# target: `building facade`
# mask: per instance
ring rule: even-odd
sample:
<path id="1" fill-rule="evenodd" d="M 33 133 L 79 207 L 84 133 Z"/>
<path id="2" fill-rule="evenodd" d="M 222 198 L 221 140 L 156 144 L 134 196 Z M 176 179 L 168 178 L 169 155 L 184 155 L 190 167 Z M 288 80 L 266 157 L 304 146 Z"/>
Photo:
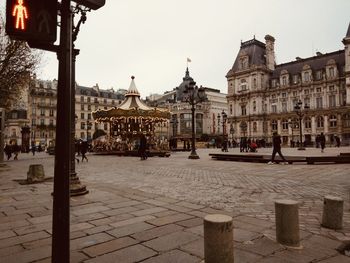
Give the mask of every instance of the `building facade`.
<path id="1" fill-rule="evenodd" d="M 275 40 L 271 35 L 266 35 L 264 43 L 254 39 L 242 43 L 238 54 L 232 68 L 228 72 L 226 76 L 228 83 L 228 102 L 229 106 L 228 119 L 234 133 L 234 137 L 237 141 L 242 137 L 249 137 L 253 139 L 263 139 L 270 143 L 273 132 L 277 132 L 281 135 L 284 144 L 288 144 L 292 141 L 298 143 L 300 134 L 300 122 L 302 133 L 302 140 L 307 145 L 315 144 L 316 136 L 323 132 L 328 143 L 332 143 L 335 136 L 340 137 L 343 144 L 350 144 L 350 26 L 343 41 L 345 49 L 325 54 L 318 52 L 315 56 L 303 59 L 298 57 L 292 62 L 276 65 L 274 47 Z M 301 106 L 298 116 L 295 105 Z"/>
<path id="2" fill-rule="evenodd" d="M 54 140 L 56 136 L 57 96 L 57 80 L 49 81 L 40 80 L 35 78 L 27 87 L 23 88 L 23 94 L 21 97 L 19 105 L 14 105 L 14 110 L 8 112 L 5 124 L 5 143 L 16 143 L 22 146 L 23 127 L 25 131 L 29 130 L 30 144 L 41 145 L 43 148 L 49 145 L 50 141 Z M 75 112 L 76 118 L 75 122 L 76 134 L 76 139 L 91 139 L 97 130 L 101 130 L 105 133 L 109 132 L 108 127 L 95 124 L 91 116 L 91 112 L 98 109 L 109 109 L 119 104 L 123 101 L 126 90 L 120 90 L 114 91 L 113 89 L 107 90 L 100 89 L 97 84 L 92 87 L 84 87 L 76 84 L 75 91 L 76 91 L 75 100 Z"/>
<path id="3" fill-rule="evenodd" d="M 168 129 L 169 132 L 168 137 L 186 138 L 190 138 L 192 130 L 192 120 L 191 105 L 187 102 L 183 101 L 185 89 L 190 82 L 195 80 L 190 75 L 188 68 L 187 68 L 183 80 L 179 86 L 170 91 L 165 92 L 163 95 L 152 95 L 146 98 L 146 102 L 154 106 L 165 107 L 171 112 L 171 118 Z M 203 87 L 208 101 L 197 104 L 195 112 L 195 126 L 196 136 L 199 137 L 204 134 L 209 135 L 222 135 L 223 129 L 224 127 L 226 135 L 228 129 L 226 125 L 222 123 L 222 113 L 223 111 L 227 113 L 227 94 L 220 93 L 219 90 L 206 87 Z"/>

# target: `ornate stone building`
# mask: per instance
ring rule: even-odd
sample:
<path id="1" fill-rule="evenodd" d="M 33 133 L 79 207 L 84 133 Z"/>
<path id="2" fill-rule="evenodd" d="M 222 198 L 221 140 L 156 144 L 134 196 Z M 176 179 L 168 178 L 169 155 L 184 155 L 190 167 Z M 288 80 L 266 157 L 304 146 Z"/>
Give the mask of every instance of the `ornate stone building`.
<path id="1" fill-rule="evenodd" d="M 292 140 L 296 142 L 299 140 L 299 117 L 295 111 L 294 107 L 298 101 L 302 108 L 302 130 L 303 140 L 307 144 L 313 144 L 317 135 L 323 132 L 328 142 L 332 142 L 336 135 L 340 137 L 343 144 L 349 144 L 350 140 L 350 24 L 346 36 L 343 40 L 345 49 L 325 54 L 318 52 L 315 56 L 303 59 L 298 57 L 292 62 L 276 65 L 274 47 L 275 39 L 269 35 L 265 35 L 265 43 L 254 39 L 241 43 L 240 50 L 232 67 L 228 72 L 226 76 L 228 83 L 229 122 L 231 123 L 236 139 L 245 136 L 255 139 L 264 139 L 271 142 L 272 133 L 277 132 L 282 136 L 284 145 Z M 306 104 L 310 109 L 303 109 Z"/>
<path id="2" fill-rule="evenodd" d="M 7 143 L 16 142 L 21 146 L 23 135 L 23 128 L 30 131 L 30 141 L 42 146 L 49 145 L 50 141 L 55 139 L 56 128 L 57 80 L 49 81 L 41 80 L 34 78 L 28 87 L 23 87 L 23 94 L 18 105 L 14 105 L 14 110 L 8 112 L 5 124 L 5 140 Z M 107 90 L 100 89 L 97 84 L 91 88 L 76 85 L 75 108 L 76 106 L 76 138 L 81 139 L 91 139 L 96 130 L 102 130 L 107 133 L 109 128 L 104 125 L 95 124 L 92 118 L 91 112 L 98 109 L 109 109 L 121 103 L 124 99 L 125 90 L 120 90 L 114 91 L 113 89 Z"/>
<path id="3" fill-rule="evenodd" d="M 169 129 L 169 137 L 187 138 L 191 137 L 192 126 L 191 122 L 192 118 L 190 104 L 182 100 L 185 88 L 190 82 L 195 80 L 190 75 L 188 68 L 187 67 L 184 79 L 179 86 L 170 91 L 165 92 L 163 95 L 152 95 L 147 97 L 147 101 L 150 105 L 168 108 L 171 113 L 171 117 Z M 221 114 L 224 110 L 227 114 L 227 103 L 226 94 L 220 93 L 220 91 L 216 89 L 205 87 L 203 87 L 208 100 L 196 105 L 196 120 L 195 124 L 196 136 L 199 137 L 203 134 L 212 135 L 222 135 L 222 127 L 223 127 Z M 228 130 L 227 126 L 225 124 L 225 134 L 227 134 Z"/>

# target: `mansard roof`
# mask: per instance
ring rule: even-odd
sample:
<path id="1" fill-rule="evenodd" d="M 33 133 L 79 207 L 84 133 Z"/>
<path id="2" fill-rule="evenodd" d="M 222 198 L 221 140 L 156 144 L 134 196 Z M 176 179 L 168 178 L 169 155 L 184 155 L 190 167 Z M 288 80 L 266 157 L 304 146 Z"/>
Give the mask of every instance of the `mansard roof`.
<path id="1" fill-rule="evenodd" d="M 263 43 L 259 41 L 254 38 L 254 39 L 249 40 L 244 42 L 241 42 L 241 45 L 240 50 L 237 56 L 232 68 L 227 74 L 227 76 L 228 76 L 235 72 L 239 70 L 239 64 L 240 58 L 244 56 L 248 56 L 249 58 L 249 66 L 254 65 L 259 66 L 266 65 L 266 45 Z"/>
<path id="2" fill-rule="evenodd" d="M 345 64 L 344 50 L 340 50 L 334 52 L 315 56 L 286 63 L 282 64 L 276 65 L 274 72 L 273 70 L 272 78 L 279 78 L 283 70 L 286 70 L 290 75 L 294 75 L 299 74 L 303 71 L 303 66 L 308 65 L 312 71 L 316 71 L 320 70 L 325 69 L 327 65 L 330 60 L 334 60 L 339 70 L 339 76 L 343 76 L 344 73 L 341 69 Z"/>

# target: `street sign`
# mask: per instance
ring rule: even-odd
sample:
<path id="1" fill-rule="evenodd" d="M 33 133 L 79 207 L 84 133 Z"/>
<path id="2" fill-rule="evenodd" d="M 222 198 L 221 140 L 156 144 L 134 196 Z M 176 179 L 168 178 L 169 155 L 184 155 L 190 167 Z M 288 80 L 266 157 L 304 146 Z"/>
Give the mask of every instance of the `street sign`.
<path id="1" fill-rule="evenodd" d="M 6 9 L 6 32 L 11 39 L 29 41 L 45 44 L 54 43 L 57 37 L 57 0 L 7 0 Z"/>

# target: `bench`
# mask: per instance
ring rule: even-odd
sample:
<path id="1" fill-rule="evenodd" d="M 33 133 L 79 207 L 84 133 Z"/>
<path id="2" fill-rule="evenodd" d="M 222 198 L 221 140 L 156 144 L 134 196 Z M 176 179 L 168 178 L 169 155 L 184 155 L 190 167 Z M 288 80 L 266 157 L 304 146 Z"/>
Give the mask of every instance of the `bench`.
<path id="1" fill-rule="evenodd" d="M 324 163 L 350 163 L 350 157 L 346 156 L 342 156 L 338 155 L 340 156 L 324 156 L 310 157 L 306 157 L 306 160 L 307 164 Z"/>

